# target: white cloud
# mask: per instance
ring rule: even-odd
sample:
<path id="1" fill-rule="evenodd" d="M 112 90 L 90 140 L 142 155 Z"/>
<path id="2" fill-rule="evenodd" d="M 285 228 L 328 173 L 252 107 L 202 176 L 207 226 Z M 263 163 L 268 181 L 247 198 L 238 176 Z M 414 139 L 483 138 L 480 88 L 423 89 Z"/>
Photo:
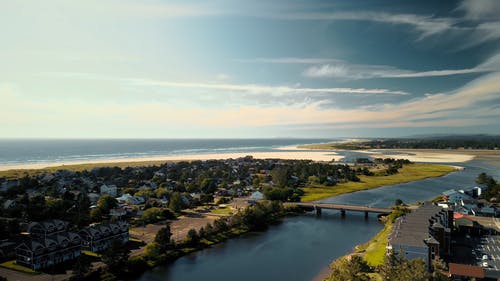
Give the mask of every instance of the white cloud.
<path id="1" fill-rule="evenodd" d="M 481 20 L 481 21 L 489 19 L 500 19 L 500 1 L 496 0 L 463 0 L 456 10 L 463 11 L 465 14 L 465 18 L 472 20 Z"/>
<path id="2" fill-rule="evenodd" d="M 328 58 L 310 58 L 290 57 L 284 57 L 280 58 L 265 58 L 243 59 L 235 59 L 235 61 L 245 63 L 264 63 L 285 64 L 317 64 L 324 63 L 341 62 L 341 60 L 334 59 Z"/>
<path id="3" fill-rule="evenodd" d="M 404 78 L 427 77 L 449 76 L 454 75 L 500 71 L 500 53 L 497 53 L 482 63 L 473 68 L 459 69 L 445 69 L 439 70 L 417 71 L 396 68 L 391 66 L 381 65 L 374 65 L 352 64 L 342 61 L 335 64 L 327 64 L 317 65 L 309 67 L 302 72 L 303 76 L 313 78 L 333 78 L 356 79 L 385 78 Z"/>
<path id="4" fill-rule="evenodd" d="M 268 107 L 245 105 L 229 107 L 207 108 L 201 104 L 187 108 L 179 108 L 167 102 L 156 102 L 147 100 L 137 103 L 123 103 L 116 101 L 102 101 L 98 103 L 88 101 L 48 100 L 34 101 L 28 97 L 14 93 L 12 87 L 0 87 L 0 94 L 9 106 L 0 111 L 0 122 L 4 136 L 107 136 L 111 130 L 114 136 L 128 137 L 140 135 L 144 137 L 158 136 L 158 132 L 171 132 L 178 137 L 177 130 L 190 133 L 211 130 L 226 130 L 230 132 L 236 128 L 245 128 L 251 133 L 257 128 L 269 126 L 314 128 L 316 126 L 323 128 L 370 128 L 451 126 L 460 127 L 475 125 L 494 124 L 500 117 L 500 109 L 496 105 L 500 91 L 500 73 L 494 73 L 478 79 L 457 90 L 447 93 L 440 93 L 416 98 L 402 103 L 350 109 L 338 108 L 323 108 L 320 102 L 309 104 L 305 106 L 292 106 L 276 105 Z"/>
<path id="5" fill-rule="evenodd" d="M 335 78 L 358 79 L 381 78 L 409 78 L 422 77 L 445 76 L 464 74 L 486 72 L 490 70 L 478 68 L 447 70 L 439 70 L 423 71 L 419 72 L 415 71 L 399 69 L 393 67 L 380 65 L 361 65 L 339 64 L 336 65 L 326 64 L 325 65 L 313 66 L 306 69 L 303 73 L 304 76 L 312 78 Z"/>
<path id="6" fill-rule="evenodd" d="M 176 82 L 172 81 L 159 81 L 140 79 L 128 79 L 133 85 L 171 87 L 186 88 L 219 90 L 230 91 L 237 91 L 256 94 L 267 93 L 272 95 L 301 94 L 329 93 L 336 94 L 360 94 L 381 95 L 379 94 L 388 95 L 408 95 L 408 93 L 403 91 L 384 89 L 351 88 L 311 88 L 301 87 L 279 86 L 275 86 L 252 84 L 241 84 L 211 83 Z"/>

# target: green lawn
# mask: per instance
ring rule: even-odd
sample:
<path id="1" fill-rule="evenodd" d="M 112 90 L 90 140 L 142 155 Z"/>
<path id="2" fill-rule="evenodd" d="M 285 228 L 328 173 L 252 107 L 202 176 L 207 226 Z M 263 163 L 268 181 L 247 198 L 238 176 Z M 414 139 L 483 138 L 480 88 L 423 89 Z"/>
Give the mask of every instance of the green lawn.
<path id="1" fill-rule="evenodd" d="M 210 211 L 210 213 L 215 214 L 228 215 L 232 214 L 232 209 L 229 207 L 221 207 L 223 208 L 218 208 Z"/>
<path id="2" fill-rule="evenodd" d="M 34 274 L 38 274 L 40 273 L 29 268 L 19 265 L 16 264 L 14 259 L 0 264 L 0 267 L 2 267 L 25 273 Z"/>
<path id="3" fill-rule="evenodd" d="M 382 175 L 370 176 L 359 176 L 361 182 L 352 182 L 342 183 L 329 187 L 321 185 L 313 186 L 309 186 L 302 189 L 306 192 L 301 199 L 302 202 L 309 202 L 314 201 L 347 193 L 363 190 L 371 189 L 383 186 L 404 183 L 429 178 L 442 176 L 455 170 L 455 168 L 450 166 L 430 164 L 416 163 L 415 164 L 405 165 L 400 169 L 398 174 L 386 176 Z"/>
<path id="4" fill-rule="evenodd" d="M 102 256 L 99 254 L 94 252 L 88 251 L 82 251 L 83 254 L 88 256 L 100 258 Z M 133 239 L 132 237 L 131 239 Z"/>
<path id="5" fill-rule="evenodd" d="M 384 227 L 380 232 L 364 245 L 359 248 L 365 251 L 364 260 L 371 266 L 377 266 L 383 264 L 386 252 L 386 246 L 388 237 L 391 232 L 392 228 L 392 222 L 387 222 Z"/>

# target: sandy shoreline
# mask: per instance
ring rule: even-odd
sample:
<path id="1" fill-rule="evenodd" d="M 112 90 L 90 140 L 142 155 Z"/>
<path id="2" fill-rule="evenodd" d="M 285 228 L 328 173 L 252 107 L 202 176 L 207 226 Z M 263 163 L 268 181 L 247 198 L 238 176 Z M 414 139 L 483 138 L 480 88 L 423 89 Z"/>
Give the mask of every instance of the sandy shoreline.
<path id="1" fill-rule="evenodd" d="M 255 158 L 260 159 L 273 158 L 277 159 L 298 160 L 329 161 L 333 160 L 338 161 L 345 158 L 333 151 L 276 151 L 274 152 L 250 152 L 230 153 L 208 154 L 185 155 L 167 156 L 144 157 L 132 158 L 106 159 L 92 159 L 84 161 L 71 161 L 49 162 L 40 163 L 18 164 L 14 164 L 0 165 L 0 171 L 3 171 L 17 169 L 40 169 L 50 167 L 68 165 L 90 164 L 111 163 L 137 162 L 160 161 L 171 161 L 194 160 L 208 160 L 233 158 L 234 159 L 251 155 Z"/>
<path id="2" fill-rule="evenodd" d="M 238 158 L 250 155 L 257 159 L 276 158 L 274 159 L 328 161 L 334 160 L 337 161 L 341 160 L 345 157 L 336 153 L 343 150 L 329 150 L 300 148 L 296 146 L 287 146 L 274 149 L 277 151 L 265 152 L 243 152 L 208 154 L 180 155 L 171 155 L 147 157 L 104 159 L 92 159 L 81 161 L 61 161 L 34 163 L 12 164 L 0 164 L 0 171 L 26 169 L 39 169 L 67 165 L 94 164 L 107 164 L 162 161 L 203 160 Z M 358 153 L 363 153 L 376 158 L 401 158 L 416 162 L 439 163 L 460 163 L 469 161 L 477 157 L 483 159 L 500 158 L 500 151 L 476 150 L 448 150 L 426 149 L 419 150 L 413 149 L 375 149 L 371 150 L 357 150 Z"/>

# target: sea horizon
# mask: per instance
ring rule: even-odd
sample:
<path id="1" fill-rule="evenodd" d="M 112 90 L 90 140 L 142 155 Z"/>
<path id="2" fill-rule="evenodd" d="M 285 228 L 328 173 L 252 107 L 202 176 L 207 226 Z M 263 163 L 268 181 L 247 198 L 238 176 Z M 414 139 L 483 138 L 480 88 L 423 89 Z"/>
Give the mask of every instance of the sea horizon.
<path id="1" fill-rule="evenodd" d="M 221 138 L 206 138 L 196 139 L 192 138 L 146 139 L 82 139 L 78 138 L 72 139 L 44 139 L 0 139 L 0 165 L 15 165 L 45 163 L 73 163 L 122 159 L 122 160 L 168 156 L 237 153 L 270 152 L 276 151 L 280 148 L 315 143 L 339 141 L 342 139 L 326 138 Z"/>

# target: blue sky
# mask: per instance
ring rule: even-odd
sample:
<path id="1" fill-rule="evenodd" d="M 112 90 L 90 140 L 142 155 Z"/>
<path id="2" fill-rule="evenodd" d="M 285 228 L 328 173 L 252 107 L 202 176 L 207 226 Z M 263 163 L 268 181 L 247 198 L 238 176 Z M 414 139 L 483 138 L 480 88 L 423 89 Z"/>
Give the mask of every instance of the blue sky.
<path id="1" fill-rule="evenodd" d="M 101 0 L 72 1 L 64 0 L 32 1 L 24 0 L 14 1 L 0 0 L 0 95 L 3 107 L 0 113 L 1 137 L 178 138 L 278 137 L 399 136 L 441 133 L 500 133 L 500 0 L 436 1 L 157 1 Z"/>

